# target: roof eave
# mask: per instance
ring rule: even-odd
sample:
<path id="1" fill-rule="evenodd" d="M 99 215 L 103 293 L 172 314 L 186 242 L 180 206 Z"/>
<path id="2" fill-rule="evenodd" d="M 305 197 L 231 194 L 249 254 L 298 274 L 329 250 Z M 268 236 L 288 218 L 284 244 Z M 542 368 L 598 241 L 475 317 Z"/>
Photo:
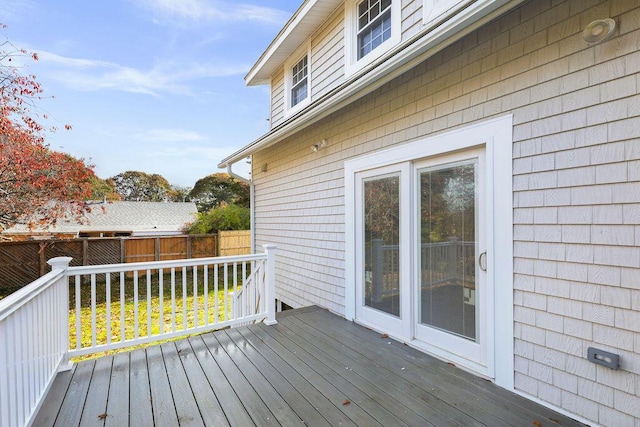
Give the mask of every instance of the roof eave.
<path id="1" fill-rule="evenodd" d="M 455 20 L 451 19 L 442 23 L 433 29 L 429 28 L 403 43 L 367 68 L 355 75 L 338 87 L 282 123 L 269 132 L 221 161 L 217 167 L 224 168 L 243 159 L 260 150 L 266 148 L 291 135 L 305 127 L 318 121 L 348 104 L 354 100 L 373 91 L 432 56 L 443 49 L 496 17 L 517 6 L 526 0 L 500 0 L 489 3 L 480 1 L 473 4 L 458 13 Z M 428 33 L 429 38 L 422 40 Z"/>
<path id="2" fill-rule="evenodd" d="M 292 54 L 330 15 L 344 0 L 306 0 L 289 20 L 267 48 L 245 77 L 245 82 L 249 86 L 269 84 L 271 76 L 280 65 Z"/>

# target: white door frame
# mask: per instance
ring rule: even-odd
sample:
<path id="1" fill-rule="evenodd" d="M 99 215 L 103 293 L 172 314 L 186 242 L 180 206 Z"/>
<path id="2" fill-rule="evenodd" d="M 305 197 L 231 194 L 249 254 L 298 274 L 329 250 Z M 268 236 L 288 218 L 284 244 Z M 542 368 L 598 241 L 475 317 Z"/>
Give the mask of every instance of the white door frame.
<path id="1" fill-rule="evenodd" d="M 399 270 L 400 298 L 400 316 L 396 317 L 375 309 L 364 306 L 363 283 L 364 277 L 360 274 L 355 277 L 356 283 L 356 297 L 357 301 L 355 314 L 361 323 L 373 328 L 377 325 L 384 324 L 386 328 L 385 332 L 392 336 L 411 336 L 411 310 L 413 309 L 409 290 L 412 267 L 411 257 L 404 253 L 405 248 L 400 244 Z M 407 164 L 400 164 L 359 172 L 357 182 L 361 182 L 365 179 L 395 175 L 399 176 L 399 201 L 400 213 L 407 209 L 412 199 L 411 172 Z M 409 219 L 400 217 L 400 242 L 411 240 L 411 224 Z M 357 242 L 364 242 L 363 231 L 359 226 L 355 231 L 355 238 Z M 354 193 L 357 200 L 363 200 L 362 188 L 360 184 Z M 362 264 L 363 259 L 356 259 L 356 270 L 361 272 L 365 269 Z M 361 203 L 355 204 L 356 216 L 362 218 L 362 208 Z"/>
<path id="2" fill-rule="evenodd" d="M 345 162 L 345 240 L 346 260 L 345 317 L 350 320 L 356 320 L 356 247 L 356 207 L 355 190 L 357 173 L 385 166 L 437 156 L 478 146 L 485 146 L 487 185 L 486 191 L 487 237 L 487 283 L 493 283 L 495 287 L 494 297 L 487 304 L 488 319 L 486 327 L 491 329 L 495 338 L 492 345 L 487 347 L 487 363 L 490 367 L 485 374 L 506 389 L 514 389 L 514 342 L 513 307 L 513 233 L 512 180 L 512 139 L 513 119 L 511 114 L 394 147 L 361 156 Z M 394 337 L 411 344 L 412 336 L 396 336 Z M 444 354 L 435 354 L 440 357 L 447 358 Z"/>

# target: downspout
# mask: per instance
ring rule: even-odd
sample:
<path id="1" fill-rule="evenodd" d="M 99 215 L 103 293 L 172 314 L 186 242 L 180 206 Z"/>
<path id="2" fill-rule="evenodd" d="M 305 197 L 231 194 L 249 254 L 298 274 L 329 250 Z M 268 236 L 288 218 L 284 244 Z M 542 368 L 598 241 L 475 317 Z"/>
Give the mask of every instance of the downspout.
<path id="1" fill-rule="evenodd" d="M 251 250 L 251 254 L 255 253 L 255 224 L 254 220 L 255 218 L 254 203 L 255 199 L 254 190 L 254 185 L 252 181 L 234 173 L 232 170 L 233 163 L 227 163 L 227 174 L 235 179 L 245 183 L 249 184 L 250 190 L 250 230 Z"/>

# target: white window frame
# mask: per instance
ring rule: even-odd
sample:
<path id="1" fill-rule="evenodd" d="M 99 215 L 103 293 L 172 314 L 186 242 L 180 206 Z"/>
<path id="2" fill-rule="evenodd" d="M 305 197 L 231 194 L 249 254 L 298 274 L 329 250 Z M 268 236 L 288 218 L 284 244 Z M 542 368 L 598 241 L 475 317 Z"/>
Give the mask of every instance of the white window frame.
<path id="1" fill-rule="evenodd" d="M 496 384 L 512 391 L 514 386 L 513 261 L 512 152 L 513 115 L 508 115 L 457 129 L 358 157 L 345 162 L 345 317 L 349 320 L 356 320 L 356 273 L 356 211 L 355 187 L 357 183 L 356 175 L 364 171 L 404 162 L 413 162 L 435 156 L 440 156 L 484 145 L 487 177 L 486 200 L 487 218 L 493 218 L 487 230 L 487 254 L 488 270 L 487 282 L 495 286 L 492 300 L 488 302 L 487 310 L 493 318 L 488 319 L 487 327 L 493 331 L 494 341 L 487 349 L 487 360 L 491 368 L 490 376 L 494 378 Z"/>
<path id="2" fill-rule="evenodd" d="M 285 64 L 284 91 L 285 89 L 285 116 L 289 116 L 297 112 L 310 104 L 311 100 L 312 65 L 311 56 L 311 46 L 310 42 L 306 42 L 302 47 L 295 52 Z M 292 97 L 291 93 L 293 86 L 293 74 L 292 69 L 306 56 L 307 60 L 307 97 L 295 105 L 292 105 Z"/>
<path id="3" fill-rule="evenodd" d="M 346 75 L 350 76 L 371 64 L 390 50 L 401 41 L 401 0 L 392 0 L 391 5 L 391 37 L 385 41 L 363 57 L 358 60 L 358 6 L 363 0 L 346 0 L 345 5 L 345 65 Z"/>

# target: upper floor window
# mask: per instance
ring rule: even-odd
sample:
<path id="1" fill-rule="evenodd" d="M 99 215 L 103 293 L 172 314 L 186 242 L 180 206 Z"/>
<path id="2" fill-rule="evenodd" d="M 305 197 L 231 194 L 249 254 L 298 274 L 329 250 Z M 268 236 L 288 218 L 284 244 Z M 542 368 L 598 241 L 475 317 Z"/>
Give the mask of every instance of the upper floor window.
<path id="1" fill-rule="evenodd" d="M 307 41 L 285 62 L 284 67 L 284 112 L 285 116 L 293 114 L 306 106 L 310 103 L 311 95 L 312 62 L 311 61 L 311 48 L 310 41 Z"/>
<path id="2" fill-rule="evenodd" d="M 291 107 L 295 106 L 308 97 L 308 57 L 305 55 L 299 62 L 292 67 L 291 88 Z"/>
<path id="3" fill-rule="evenodd" d="M 358 6 L 358 34 L 357 38 L 358 50 L 358 59 L 362 58 L 391 37 L 392 30 L 391 25 L 391 0 L 364 0 Z"/>
<path id="4" fill-rule="evenodd" d="M 345 42 L 346 76 L 350 75 L 369 65 L 401 41 L 401 0 L 347 0 L 345 12 Z"/>

